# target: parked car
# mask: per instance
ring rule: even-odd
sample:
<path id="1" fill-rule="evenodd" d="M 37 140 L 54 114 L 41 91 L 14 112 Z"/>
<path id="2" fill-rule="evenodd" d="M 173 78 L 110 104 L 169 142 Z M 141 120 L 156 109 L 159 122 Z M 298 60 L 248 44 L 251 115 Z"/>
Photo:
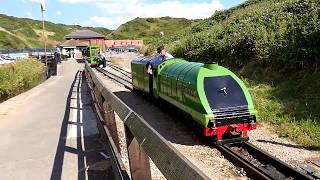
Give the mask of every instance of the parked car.
<path id="1" fill-rule="evenodd" d="M 9 60 L 4 58 L 1 56 L 0 57 L 0 64 L 5 64 L 14 62 L 14 60 L 10 60 L 9 58 Z"/>
<path id="2" fill-rule="evenodd" d="M 0 55 L 0 59 L 1 58 L 5 60 L 15 61 L 16 59 L 8 56 L 2 55 Z"/>

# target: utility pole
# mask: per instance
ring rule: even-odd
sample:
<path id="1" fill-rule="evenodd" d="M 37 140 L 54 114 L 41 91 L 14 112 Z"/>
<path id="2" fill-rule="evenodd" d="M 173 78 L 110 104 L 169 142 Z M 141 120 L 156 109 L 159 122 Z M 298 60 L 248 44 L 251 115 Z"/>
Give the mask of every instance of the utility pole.
<path id="1" fill-rule="evenodd" d="M 42 17 L 42 28 L 43 34 L 44 44 L 45 56 L 46 72 L 47 78 L 48 76 L 48 64 L 47 59 L 46 44 L 45 29 L 44 22 L 44 18 L 45 4 L 45 0 L 40 0 L 41 9 Z"/>

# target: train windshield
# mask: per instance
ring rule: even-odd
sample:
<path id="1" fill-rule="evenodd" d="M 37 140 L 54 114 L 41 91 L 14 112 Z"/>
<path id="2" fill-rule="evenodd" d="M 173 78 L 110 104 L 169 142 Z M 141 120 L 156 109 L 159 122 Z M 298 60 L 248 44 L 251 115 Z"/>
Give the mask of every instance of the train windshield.
<path id="1" fill-rule="evenodd" d="M 236 109 L 240 108 L 247 107 L 248 104 L 243 91 L 238 83 L 230 76 L 221 76 L 217 77 L 206 77 L 204 80 L 204 88 L 206 96 L 210 106 L 213 111 L 223 111 L 223 109 Z"/>

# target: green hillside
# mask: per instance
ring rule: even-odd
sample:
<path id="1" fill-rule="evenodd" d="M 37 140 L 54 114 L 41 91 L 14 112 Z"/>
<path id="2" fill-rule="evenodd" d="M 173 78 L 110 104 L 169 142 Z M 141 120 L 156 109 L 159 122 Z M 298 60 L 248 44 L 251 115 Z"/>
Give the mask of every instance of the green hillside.
<path id="1" fill-rule="evenodd" d="M 216 62 L 231 69 L 244 79 L 249 87 L 254 98 L 256 106 L 259 112 L 259 120 L 274 125 L 281 136 L 289 137 L 313 149 L 320 149 L 320 81 L 320 73 L 319 69 L 320 61 L 320 0 L 250 0 L 238 6 L 228 10 L 218 12 L 210 18 L 195 23 L 191 26 L 172 35 L 157 40 L 142 50 L 146 53 L 155 52 L 155 48 L 163 43 L 175 57 L 183 57 L 191 61 L 208 62 Z"/>
<path id="2" fill-rule="evenodd" d="M 152 42 L 154 38 L 155 39 L 160 38 L 160 32 L 164 32 L 165 37 L 166 36 L 174 34 L 175 32 L 186 28 L 190 26 L 194 21 L 182 18 L 160 17 L 162 18 L 137 18 L 122 25 L 117 29 L 108 35 L 107 38 L 112 39 L 142 39 L 147 43 Z"/>
<path id="3" fill-rule="evenodd" d="M 34 48 L 43 47 L 42 32 L 42 22 L 37 20 L 33 20 L 25 18 L 18 18 L 1 14 L 0 15 L 0 49 L 21 48 Z M 60 42 L 63 41 L 64 36 L 76 30 L 83 29 L 83 27 L 79 26 L 59 24 L 52 23 L 45 21 L 45 30 L 46 28 L 45 34 L 48 39 L 48 47 L 53 47 Z M 99 33 L 106 35 L 110 33 L 111 31 L 105 28 L 97 28 L 85 27 L 86 29 L 90 29 Z"/>

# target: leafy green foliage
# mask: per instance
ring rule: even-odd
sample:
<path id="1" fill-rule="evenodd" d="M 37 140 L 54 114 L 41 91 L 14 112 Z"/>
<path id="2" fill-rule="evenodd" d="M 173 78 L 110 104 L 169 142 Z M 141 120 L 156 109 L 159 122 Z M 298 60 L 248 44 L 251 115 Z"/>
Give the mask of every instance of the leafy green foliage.
<path id="1" fill-rule="evenodd" d="M 16 62 L 8 64 L 0 65 L 0 102 L 1 102 L 9 98 L 19 94 L 37 85 L 43 81 L 45 77 L 45 69 L 43 63 L 40 62 L 33 59 L 28 59 L 24 60 L 17 60 Z"/>
<path id="2" fill-rule="evenodd" d="M 18 18 L 4 15 L 0 14 L 0 49 L 17 48 L 24 48 L 28 47 L 33 48 L 39 48 L 44 46 L 43 41 L 39 41 L 42 37 L 42 22 L 37 20 L 33 20 L 25 18 Z M 64 40 L 64 36 L 74 31 L 78 30 L 83 29 L 83 27 L 75 25 L 71 25 L 57 24 L 51 22 L 45 21 L 45 29 L 48 36 L 48 47 L 53 47 Z M 99 28 L 86 27 L 84 28 L 88 29 L 95 31 L 104 35 L 107 35 L 112 31 L 105 28 L 97 27 Z"/>
<path id="3" fill-rule="evenodd" d="M 308 146 L 317 146 L 320 150 L 320 131 L 316 130 L 320 128 L 320 106 L 319 102 L 320 98 L 318 91 L 320 84 L 318 80 L 320 76 L 320 72 L 315 72 L 310 73 L 304 70 L 293 72 L 282 70 L 280 72 L 274 71 L 274 69 L 270 67 L 264 67 L 252 64 L 244 68 L 238 73 L 241 74 L 246 81 L 254 100 L 257 109 L 259 113 L 259 120 L 273 124 L 276 128 L 281 136 L 289 137 L 301 144 Z"/>
<path id="4" fill-rule="evenodd" d="M 266 0 L 264 1 L 249 1 L 238 7 L 230 10 L 219 12 L 214 16 L 198 23 L 182 32 L 169 36 L 162 40 L 176 56 L 183 57 L 197 61 L 211 62 L 216 61 L 228 66 L 234 66 L 241 67 L 246 65 L 251 62 L 256 62 L 260 64 L 270 63 L 274 67 L 281 68 L 284 66 L 287 68 L 302 68 L 308 64 L 319 63 L 320 50 L 315 46 L 320 44 L 320 32 L 319 7 L 317 3 L 309 0 L 290 0 L 286 1 Z"/>

